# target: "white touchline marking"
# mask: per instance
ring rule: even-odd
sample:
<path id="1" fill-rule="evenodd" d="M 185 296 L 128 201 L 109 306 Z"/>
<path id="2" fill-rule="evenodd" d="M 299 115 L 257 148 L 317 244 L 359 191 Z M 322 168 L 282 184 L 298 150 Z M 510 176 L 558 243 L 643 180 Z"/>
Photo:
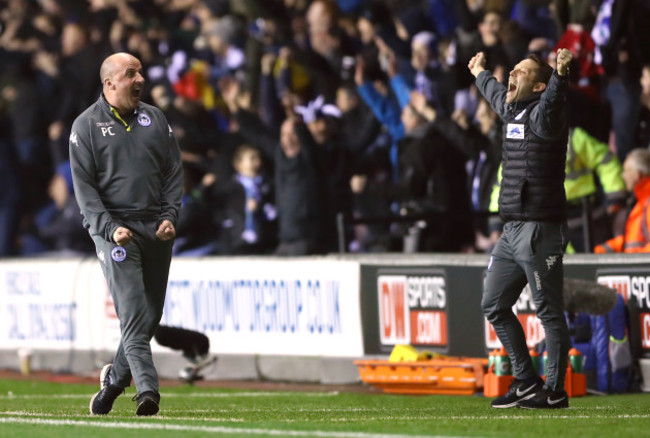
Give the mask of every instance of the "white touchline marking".
<path id="1" fill-rule="evenodd" d="M 200 398 L 225 398 L 248 397 L 296 397 L 296 392 L 245 392 L 223 393 L 189 393 L 185 394 L 167 393 L 162 392 L 161 395 L 162 398 L 177 398 L 181 397 Z M 45 395 L 31 394 L 7 394 L 0 395 L 0 400 L 7 399 L 32 399 L 36 398 L 41 399 L 60 398 L 67 399 L 86 398 L 90 399 L 94 394 L 49 394 Z M 310 397 L 329 397 L 339 395 L 339 392 L 335 391 L 331 392 L 313 392 L 299 393 L 302 395 Z"/>
<path id="2" fill-rule="evenodd" d="M 201 422 L 206 423 L 211 422 L 222 423 L 220 422 L 242 423 L 246 421 L 242 418 L 199 418 L 195 416 L 186 416 L 188 417 L 174 415 L 173 417 L 162 414 L 160 414 L 155 417 L 157 420 L 168 421 L 184 421 Z M 35 417 L 50 418 L 73 417 L 85 417 L 89 415 L 78 415 L 62 414 L 44 413 L 24 411 L 8 411 L 4 412 L 0 412 L 0 416 Z M 133 418 L 133 415 L 116 415 L 112 414 L 110 419 L 120 419 L 129 420 Z M 190 412 L 194 413 L 203 412 L 213 412 L 208 410 L 193 410 L 189 411 L 180 411 L 181 412 Z M 174 410 L 175 413 L 179 411 Z"/>
<path id="3" fill-rule="evenodd" d="M 460 416 L 438 415 L 409 416 L 405 415 L 384 415 L 377 417 L 364 417 L 363 421 L 420 421 L 425 420 L 429 421 L 444 420 L 476 421 L 495 420 L 527 420 L 532 417 L 523 415 L 503 416 L 471 415 Z M 650 418 L 650 414 L 588 415 L 584 414 L 572 415 L 556 415 L 548 414 L 535 416 L 535 418 L 554 419 L 641 419 Z M 38 418 L 59 418 L 63 416 L 76 417 L 84 417 L 79 415 L 43 413 L 26 411 L 6 411 L 0 413 L 0 421 L 8 416 L 23 417 L 26 421 L 29 417 Z M 198 421 L 207 423 L 212 422 L 244 422 L 245 420 L 241 418 L 204 418 L 171 416 L 162 414 L 153 418 L 163 421 Z M 360 417 L 336 417 L 334 418 L 311 418 L 308 422 L 358 422 Z M 305 420 L 289 419 L 275 419 L 274 421 L 289 423 L 298 423 Z M 227 410 L 222 409 L 208 412 L 233 413 L 242 413 L 239 409 Z M 132 415 L 112 415 L 111 419 L 131 419 Z M 73 420 L 55 420 L 59 421 L 75 421 Z M 297 412 L 294 410 L 285 410 L 291 412 Z M 312 412 L 320 412 L 318 409 Z"/>
<path id="4" fill-rule="evenodd" d="M 168 430 L 205 432 L 209 433 L 233 435 L 241 435 L 245 434 L 254 435 L 319 437 L 352 438 L 463 438 L 458 436 L 432 435 L 375 434 L 366 432 L 348 432 L 324 431 L 316 430 L 312 431 L 263 429 L 226 427 L 220 426 L 197 426 L 170 424 L 119 422 L 86 421 L 78 420 L 63 420 L 11 417 L 0 418 L 0 423 L 11 424 L 33 424 L 57 426 L 73 426 L 127 429 Z"/>
<path id="5" fill-rule="evenodd" d="M 378 417 L 363 417 L 362 421 L 406 421 L 439 420 L 483 421 L 488 420 L 527 420 L 534 417 L 526 416 L 501 416 L 497 417 L 487 416 L 428 416 L 424 417 L 408 416 L 393 416 L 389 415 Z M 537 415 L 533 418 L 537 419 L 543 418 L 546 419 L 641 419 L 650 418 L 650 414 L 623 414 L 615 416 L 599 415 Z M 351 417 L 347 418 L 343 417 L 342 418 L 310 419 L 309 422 L 355 422 L 360 421 L 360 417 Z M 290 420 L 290 422 L 295 422 L 299 420 Z"/>

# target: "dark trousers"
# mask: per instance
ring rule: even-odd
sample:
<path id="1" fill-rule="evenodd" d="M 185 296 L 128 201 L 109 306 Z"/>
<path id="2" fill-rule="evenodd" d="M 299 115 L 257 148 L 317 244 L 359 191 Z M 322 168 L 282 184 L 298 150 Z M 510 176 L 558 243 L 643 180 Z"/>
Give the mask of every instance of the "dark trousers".
<path id="1" fill-rule="evenodd" d="M 567 243 L 565 224 L 548 222 L 520 221 L 511 221 L 504 225 L 503 234 L 494 248 L 487 272 L 482 303 L 483 312 L 488 320 L 493 326 L 513 365 L 513 375 L 518 379 L 525 379 L 533 377 L 537 374 L 532 364 L 523 329 L 512 309 L 526 284 L 530 285 L 537 316 L 540 320 L 545 332 L 548 356 L 546 374 L 546 385 L 553 390 L 563 390 L 570 339 L 563 306 L 563 253 Z"/>
<path id="2" fill-rule="evenodd" d="M 139 394 L 148 391 L 158 392 L 159 386 L 158 377 L 152 358 L 150 342 L 158 327 L 163 312 L 173 241 L 162 242 L 155 237 L 156 223 L 136 221 L 123 225 L 132 231 L 134 237 L 130 243 L 124 247 L 125 257 L 120 261 L 120 248 L 116 244 L 106 241 L 100 236 L 92 236 L 109 291 L 113 299 L 116 312 L 120 322 L 121 340 L 114 360 L 110 378 L 113 384 L 123 387 L 129 386 L 132 378 Z M 118 254 L 113 251 L 117 246 Z"/>

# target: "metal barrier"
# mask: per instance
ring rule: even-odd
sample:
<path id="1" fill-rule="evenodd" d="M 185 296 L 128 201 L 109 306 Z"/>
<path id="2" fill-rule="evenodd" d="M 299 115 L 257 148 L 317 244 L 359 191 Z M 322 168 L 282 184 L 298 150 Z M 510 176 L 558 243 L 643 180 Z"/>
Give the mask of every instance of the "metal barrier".
<path id="1" fill-rule="evenodd" d="M 338 251 L 341 255 L 347 252 L 346 226 L 360 224 L 372 225 L 370 224 L 382 224 L 403 223 L 423 221 L 441 215 L 445 214 L 445 211 L 440 211 L 430 211 L 425 213 L 364 217 L 351 217 L 339 212 L 336 216 L 336 220 L 338 247 Z M 593 243 L 593 227 L 592 208 L 590 196 L 581 197 L 581 204 L 582 210 L 581 215 L 583 227 L 584 253 L 592 253 Z M 483 210 L 471 212 L 476 218 L 491 217 L 498 216 L 499 213 Z M 414 246 L 417 247 L 417 241 Z"/>

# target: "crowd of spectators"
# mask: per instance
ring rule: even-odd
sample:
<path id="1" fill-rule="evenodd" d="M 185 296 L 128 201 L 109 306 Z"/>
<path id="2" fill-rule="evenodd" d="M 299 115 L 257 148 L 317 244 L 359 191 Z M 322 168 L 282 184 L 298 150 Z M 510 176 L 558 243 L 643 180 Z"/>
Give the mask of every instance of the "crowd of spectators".
<path id="1" fill-rule="evenodd" d="M 488 212 L 501 158 L 501 122 L 478 95 L 466 64 L 480 50 L 486 54 L 489 69 L 505 84 L 512 67 L 530 53 L 538 53 L 552 64 L 557 47 L 567 47 L 574 55 L 568 99 L 570 124 L 606 146 L 621 163 L 633 148 L 648 148 L 650 139 L 650 0 L 87 0 L 0 0 L 0 257 L 45 254 L 64 251 L 76 254 L 93 254 L 92 243 L 83 227 L 69 178 L 68 141 L 72 120 L 100 96 L 99 65 L 112 52 L 129 52 L 141 60 L 148 88 L 143 99 L 161 108 L 180 143 L 185 171 L 185 195 L 177 227 L 176 254 L 257 254 L 304 255 L 338 251 L 342 243 L 347 251 L 481 252 L 489 250 L 497 231 Z"/>

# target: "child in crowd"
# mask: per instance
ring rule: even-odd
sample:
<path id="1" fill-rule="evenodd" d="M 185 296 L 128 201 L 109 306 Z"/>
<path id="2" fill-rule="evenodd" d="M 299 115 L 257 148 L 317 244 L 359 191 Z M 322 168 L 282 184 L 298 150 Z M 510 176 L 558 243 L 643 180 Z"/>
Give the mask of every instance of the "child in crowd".
<path id="1" fill-rule="evenodd" d="M 275 206 L 270 202 L 273 193 L 271 184 L 262 172 L 262 161 L 260 151 L 250 144 L 242 144 L 234 151 L 233 162 L 235 173 L 232 179 L 224 184 L 219 190 L 223 208 L 222 230 L 220 239 L 223 251 L 232 254 L 262 254 L 271 252 L 275 246 L 275 225 L 276 213 Z"/>

